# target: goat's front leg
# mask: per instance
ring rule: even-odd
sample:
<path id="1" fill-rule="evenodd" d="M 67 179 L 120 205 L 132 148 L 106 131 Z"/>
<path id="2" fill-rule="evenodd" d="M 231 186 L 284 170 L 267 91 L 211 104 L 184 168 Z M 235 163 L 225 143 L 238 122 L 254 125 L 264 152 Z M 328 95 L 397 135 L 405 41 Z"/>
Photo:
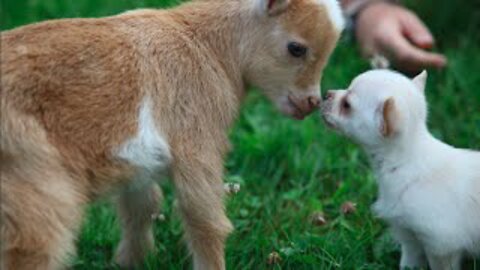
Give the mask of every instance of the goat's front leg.
<path id="1" fill-rule="evenodd" d="M 209 153 L 202 152 L 201 156 L 187 156 L 174 158 L 173 170 L 173 174 L 179 206 L 179 209 L 182 216 L 189 247 L 193 255 L 194 265 L 194 270 L 220 270 L 225 269 L 224 250 L 224 243 L 228 234 L 232 231 L 232 226 L 225 213 L 223 198 L 224 193 L 222 173 L 223 171 L 223 163 L 221 155 L 213 152 Z"/>

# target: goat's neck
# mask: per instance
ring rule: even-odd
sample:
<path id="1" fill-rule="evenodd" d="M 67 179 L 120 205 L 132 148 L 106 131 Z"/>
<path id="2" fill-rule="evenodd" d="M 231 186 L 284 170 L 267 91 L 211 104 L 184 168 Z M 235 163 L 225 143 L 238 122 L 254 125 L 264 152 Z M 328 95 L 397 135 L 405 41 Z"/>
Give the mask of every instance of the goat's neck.
<path id="1" fill-rule="evenodd" d="M 235 93 L 239 98 L 243 96 L 246 86 L 244 79 L 244 75 L 245 71 L 248 67 L 248 58 L 250 54 L 249 46 L 251 47 L 253 41 L 252 33 L 258 25 L 255 25 L 255 14 L 252 14 L 251 8 L 240 1 L 207 1 L 203 3 L 199 1 L 195 3 L 186 5 L 178 10 L 178 15 L 183 17 L 190 24 L 189 28 L 193 34 L 193 38 L 200 40 L 199 44 L 212 53 L 219 62 L 235 88 Z"/>

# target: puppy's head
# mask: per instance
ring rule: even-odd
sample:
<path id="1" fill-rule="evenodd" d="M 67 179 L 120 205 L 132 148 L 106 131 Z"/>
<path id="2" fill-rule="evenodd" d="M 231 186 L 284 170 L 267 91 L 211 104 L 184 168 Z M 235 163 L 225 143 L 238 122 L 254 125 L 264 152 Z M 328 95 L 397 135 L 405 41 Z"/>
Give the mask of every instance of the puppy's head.
<path id="1" fill-rule="evenodd" d="M 396 72 L 384 70 L 377 70 L 364 73 L 355 78 L 347 90 L 328 91 L 326 100 L 323 104 L 322 109 L 323 117 L 327 125 L 357 142 L 363 145 L 370 146 L 378 145 L 390 141 L 410 132 L 421 125 L 425 125 L 427 116 L 427 108 L 424 91 L 427 75 L 425 71 L 412 80 Z"/>

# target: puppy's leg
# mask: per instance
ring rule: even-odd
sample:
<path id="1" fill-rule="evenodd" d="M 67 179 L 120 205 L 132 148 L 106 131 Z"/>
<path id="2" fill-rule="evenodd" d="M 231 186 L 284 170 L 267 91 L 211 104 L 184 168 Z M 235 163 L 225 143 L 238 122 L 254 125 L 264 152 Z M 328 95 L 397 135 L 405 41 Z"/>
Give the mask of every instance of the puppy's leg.
<path id="1" fill-rule="evenodd" d="M 2 172 L 1 204 L 2 218 L 1 230 L 2 252 L 1 256 L 3 269 L 28 270 L 61 269 L 64 265 L 68 256 L 74 255 L 74 244 L 75 232 L 80 224 L 81 212 L 81 202 L 75 189 L 70 187 L 68 178 L 56 178 L 53 171 L 46 173 L 47 178 L 40 177 L 41 173 L 37 172 L 35 182 L 25 177 L 24 172 L 16 175 L 9 172 Z"/>
<path id="2" fill-rule="evenodd" d="M 117 203 L 119 217 L 121 222 L 122 232 L 122 239 L 117 250 L 115 261 L 122 267 L 130 268 L 138 265 L 143 262 L 146 255 L 154 249 L 154 240 L 152 228 L 154 215 L 158 214 L 159 210 L 159 202 L 161 201 L 162 195 L 160 188 L 153 182 L 149 182 L 140 187 L 133 187 L 125 190 L 119 195 Z"/>
<path id="3" fill-rule="evenodd" d="M 223 196 L 224 190 L 222 180 L 222 166 L 221 158 L 214 155 L 207 156 L 196 159 L 192 157 L 188 158 L 183 158 L 174 162 L 173 173 L 179 205 L 179 209 L 183 218 L 186 234 L 193 257 L 195 270 L 220 270 L 225 269 L 224 254 L 224 242 L 227 236 L 232 229 L 232 225 L 224 213 Z"/>
<path id="4" fill-rule="evenodd" d="M 461 262 L 462 256 L 460 252 L 457 252 L 442 256 L 438 256 L 427 252 L 428 261 L 431 269 L 434 270 L 460 270 L 461 268 Z"/>
<path id="5" fill-rule="evenodd" d="M 400 242 L 402 251 L 401 254 L 400 269 L 408 268 L 412 269 L 426 267 L 427 265 L 427 259 L 422 245 L 416 238 L 414 234 L 408 231 L 398 227 L 392 227 L 392 232 L 397 240 Z"/>

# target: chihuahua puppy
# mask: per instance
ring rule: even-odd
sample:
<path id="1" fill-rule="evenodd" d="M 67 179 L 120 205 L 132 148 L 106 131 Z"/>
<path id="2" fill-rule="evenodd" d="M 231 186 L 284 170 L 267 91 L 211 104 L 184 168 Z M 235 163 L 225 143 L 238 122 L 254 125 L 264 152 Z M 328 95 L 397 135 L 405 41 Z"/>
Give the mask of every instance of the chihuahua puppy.
<path id="1" fill-rule="evenodd" d="M 425 71 L 412 80 L 398 73 L 385 70 L 376 70 L 363 73 L 355 79 L 347 90 L 328 91 L 327 100 L 322 107 L 322 114 L 327 125 L 358 143 L 366 150 L 374 170 L 379 187 L 379 197 L 373 207 L 374 212 L 389 224 L 395 238 L 400 242 L 402 250 L 400 268 L 416 268 L 425 267 L 428 263 L 432 269 L 461 269 L 461 256 L 466 253 L 475 254 L 480 250 L 480 152 L 455 148 L 440 141 L 431 135 L 427 128 L 427 105 L 424 93 L 427 76 Z"/>

